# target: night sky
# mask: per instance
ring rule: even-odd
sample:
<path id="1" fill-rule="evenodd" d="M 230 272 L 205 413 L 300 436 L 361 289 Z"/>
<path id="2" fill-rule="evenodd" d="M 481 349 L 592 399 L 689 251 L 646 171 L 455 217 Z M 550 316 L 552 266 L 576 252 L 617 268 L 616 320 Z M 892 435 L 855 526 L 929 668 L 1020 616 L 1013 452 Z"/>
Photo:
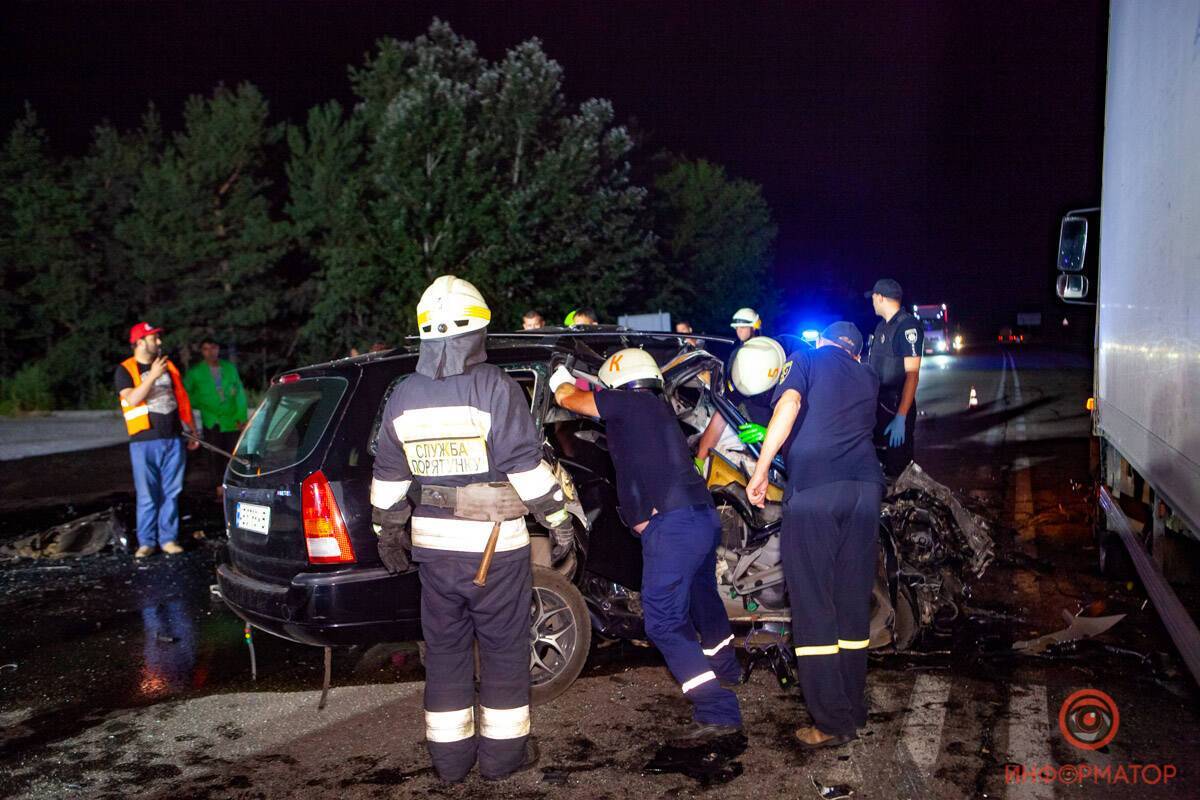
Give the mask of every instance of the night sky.
<path id="1" fill-rule="evenodd" d="M 1099 200 L 1107 4 L 1103 2 L 672 3 L 668 2 L 473 3 L 263 2 L 221 3 L 28 3 L 7 7 L 0 44 L 0 123 L 7 129 L 28 99 L 60 151 L 79 152 L 101 118 L 133 127 L 150 99 L 173 128 L 186 96 L 248 79 L 263 90 L 277 119 L 300 120 L 311 105 L 330 98 L 351 101 L 346 73 L 381 36 L 413 38 L 439 15 L 491 57 L 534 35 L 565 68 L 569 98 L 609 97 L 621 119 L 648 135 L 647 154 L 666 149 L 723 163 L 732 174 L 761 182 L 780 228 L 775 270 L 788 298 L 789 317 L 773 327 L 793 327 L 842 315 L 869 320 L 865 301 L 851 299 L 883 274 L 900 280 L 910 302 L 947 302 L 960 320 L 990 333 L 1020 310 L 1054 309 L 1052 268 L 1059 216 L 1070 207 L 1094 205 Z"/>

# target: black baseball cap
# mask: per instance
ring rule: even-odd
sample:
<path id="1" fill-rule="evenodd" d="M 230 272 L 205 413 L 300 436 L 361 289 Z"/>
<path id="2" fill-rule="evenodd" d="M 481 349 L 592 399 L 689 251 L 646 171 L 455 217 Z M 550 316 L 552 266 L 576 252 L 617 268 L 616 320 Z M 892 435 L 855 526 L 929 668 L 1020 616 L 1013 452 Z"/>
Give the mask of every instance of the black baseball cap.
<path id="1" fill-rule="evenodd" d="M 821 331 L 820 337 L 836 344 L 846 350 L 852 355 L 857 356 L 861 351 L 863 342 L 861 333 L 854 323 L 847 321 L 838 321 L 829 325 Z"/>
<path id="2" fill-rule="evenodd" d="M 889 298 L 897 300 L 901 300 L 903 295 L 902 289 L 899 283 L 893 279 L 887 278 L 883 278 L 876 281 L 872 290 L 865 292 L 864 297 L 869 300 L 876 293 Z"/>

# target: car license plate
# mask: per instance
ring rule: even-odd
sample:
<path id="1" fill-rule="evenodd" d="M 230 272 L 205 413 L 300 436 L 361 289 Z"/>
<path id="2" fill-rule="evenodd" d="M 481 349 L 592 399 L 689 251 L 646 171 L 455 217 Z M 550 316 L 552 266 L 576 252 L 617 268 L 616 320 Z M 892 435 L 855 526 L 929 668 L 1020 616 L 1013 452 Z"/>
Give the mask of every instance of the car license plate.
<path id="1" fill-rule="evenodd" d="M 241 502 L 238 502 L 236 508 L 236 526 L 241 529 L 266 535 L 269 530 L 271 507 Z"/>

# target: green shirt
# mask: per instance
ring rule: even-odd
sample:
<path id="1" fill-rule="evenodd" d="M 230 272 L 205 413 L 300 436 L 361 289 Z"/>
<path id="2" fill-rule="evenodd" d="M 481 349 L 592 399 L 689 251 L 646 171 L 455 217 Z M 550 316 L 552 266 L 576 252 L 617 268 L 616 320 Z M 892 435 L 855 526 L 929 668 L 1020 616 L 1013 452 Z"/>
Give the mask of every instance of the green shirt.
<path id="1" fill-rule="evenodd" d="M 236 431 L 239 425 L 247 420 L 247 401 L 245 391 L 235 365 L 223 359 L 218 359 L 217 379 L 214 379 L 213 371 L 205 361 L 201 361 L 188 369 L 183 381 L 194 409 L 200 412 L 202 426 L 206 428 L 218 427 L 222 432 Z"/>

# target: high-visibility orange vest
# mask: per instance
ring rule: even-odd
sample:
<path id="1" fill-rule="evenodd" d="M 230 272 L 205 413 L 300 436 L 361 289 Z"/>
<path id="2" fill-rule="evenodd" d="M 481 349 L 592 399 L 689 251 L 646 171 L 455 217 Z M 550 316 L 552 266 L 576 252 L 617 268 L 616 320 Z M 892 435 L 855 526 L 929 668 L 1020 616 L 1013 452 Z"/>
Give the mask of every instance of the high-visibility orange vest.
<path id="1" fill-rule="evenodd" d="M 121 405 L 128 433 L 131 437 L 150 428 L 149 408 L 144 399 L 141 403 L 131 405 L 121 397 Z M 183 425 L 190 428 L 194 425 L 190 399 L 183 385 L 180 374 L 174 365 L 167 361 L 167 371 L 171 378 L 180 418 Z M 135 389 L 141 384 L 141 375 L 136 358 L 131 357 L 121 363 L 130 375 Z"/>

